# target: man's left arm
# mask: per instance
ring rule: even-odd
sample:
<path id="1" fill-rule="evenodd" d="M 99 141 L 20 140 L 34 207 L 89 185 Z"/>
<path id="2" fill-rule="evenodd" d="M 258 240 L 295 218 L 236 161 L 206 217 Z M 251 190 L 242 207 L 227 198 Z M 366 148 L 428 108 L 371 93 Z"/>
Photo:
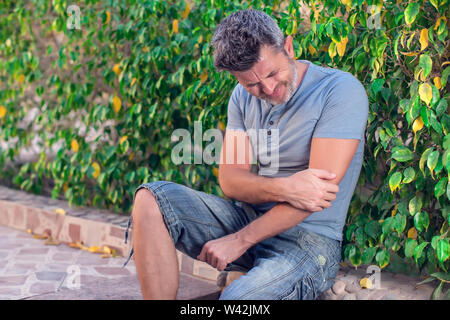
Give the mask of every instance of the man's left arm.
<path id="1" fill-rule="evenodd" d="M 215 240 L 210 241 L 206 243 L 198 257 L 199 260 L 204 261 L 216 268 L 220 271 L 225 269 L 226 265 L 236 260 L 248 249 L 253 245 L 287 230 L 300 223 L 309 216 L 312 212 L 298 209 L 285 202 L 277 204 L 263 215 L 255 220 L 245 227 L 237 232 Z M 359 140 L 353 139 L 345 139 L 313 138 L 311 143 L 310 160 L 309 167 L 312 168 L 328 170 L 336 174 L 336 178 L 329 181 L 333 183 L 339 184 L 346 172 L 358 147 Z"/>

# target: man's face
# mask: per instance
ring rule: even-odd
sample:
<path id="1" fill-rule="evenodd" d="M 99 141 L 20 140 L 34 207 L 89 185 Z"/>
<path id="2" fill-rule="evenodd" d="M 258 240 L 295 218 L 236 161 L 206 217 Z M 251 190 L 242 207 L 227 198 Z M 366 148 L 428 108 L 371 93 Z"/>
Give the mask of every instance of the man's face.
<path id="1" fill-rule="evenodd" d="M 293 95 L 297 87 L 298 77 L 298 72 L 295 61 L 282 52 L 277 52 L 272 48 L 265 46 L 260 49 L 260 58 L 250 70 L 242 72 L 236 71 L 231 72 L 237 79 L 242 86 L 252 95 L 258 98 L 266 101 L 273 105 L 278 105 L 287 102 Z"/>

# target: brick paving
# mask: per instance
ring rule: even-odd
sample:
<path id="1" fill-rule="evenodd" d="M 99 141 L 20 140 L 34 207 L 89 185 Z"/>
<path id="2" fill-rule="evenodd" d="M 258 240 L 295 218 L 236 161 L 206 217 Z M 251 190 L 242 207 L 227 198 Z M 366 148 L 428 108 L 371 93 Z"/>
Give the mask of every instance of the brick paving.
<path id="1" fill-rule="evenodd" d="M 68 206 L 67 201 L 53 199 L 5 187 L 0 185 L 0 264 L 0 299 L 142 299 L 133 259 L 125 268 L 121 268 L 130 249 L 132 234 L 131 229 L 128 244 L 124 244 L 125 228 L 129 219 L 129 214 L 119 214 L 93 208 Z M 381 287 L 377 289 L 362 289 L 358 282 L 366 275 L 366 268 L 361 265 L 358 269 L 342 266 L 333 286 L 318 298 L 328 300 L 394 300 L 398 299 L 413 300 L 429 300 L 438 281 L 416 287 L 417 283 L 424 280 L 384 271 L 380 273 Z M 180 287 L 177 299 L 214 299 L 218 297 L 219 288 L 215 283 L 220 272 L 203 262 L 195 260 L 177 251 L 180 270 Z M 44 240 L 35 239 L 24 230 L 28 230 L 35 234 L 49 234 L 53 240 L 57 240 L 63 243 L 83 242 L 84 246 L 107 246 L 117 251 L 118 257 L 101 259 L 101 255 L 63 245 L 46 245 Z M 447 283 L 442 290 L 443 295 L 450 289 Z M 63 216 L 55 212 L 61 208 L 66 212 Z"/>
<path id="2" fill-rule="evenodd" d="M 122 267 L 126 257 L 119 257 L 101 258 L 101 255 L 84 250 L 76 249 L 63 244 L 57 245 L 45 245 L 45 240 L 36 239 L 26 232 L 6 227 L 0 225 L 0 236 L 2 240 L 0 244 L 0 299 L 5 300 L 25 299 L 30 300 L 109 300 L 126 299 L 137 300 L 142 299 L 134 261 L 130 260 L 126 267 Z M 214 281 L 203 280 L 180 272 L 180 287 L 177 298 L 185 300 L 206 298 L 213 299 L 217 298 L 219 289 Z"/>

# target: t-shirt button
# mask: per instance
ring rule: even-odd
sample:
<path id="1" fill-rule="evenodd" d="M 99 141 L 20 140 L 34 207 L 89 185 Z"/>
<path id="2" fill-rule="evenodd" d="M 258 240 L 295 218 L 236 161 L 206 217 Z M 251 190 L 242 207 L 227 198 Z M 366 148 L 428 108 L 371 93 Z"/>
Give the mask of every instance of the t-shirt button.
<path id="1" fill-rule="evenodd" d="M 272 125 L 273 125 L 273 121 L 270 121 L 269 124 Z"/>
<path id="2" fill-rule="evenodd" d="M 271 135 L 271 130 L 268 130 L 267 134 L 270 135 Z"/>

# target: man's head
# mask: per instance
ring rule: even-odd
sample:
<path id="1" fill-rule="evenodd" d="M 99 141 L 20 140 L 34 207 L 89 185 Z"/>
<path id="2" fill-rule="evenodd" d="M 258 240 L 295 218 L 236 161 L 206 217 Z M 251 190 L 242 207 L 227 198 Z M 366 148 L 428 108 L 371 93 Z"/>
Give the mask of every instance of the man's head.
<path id="1" fill-rule="evenodd" d="M 242 10 L 231 14 L 222 21 L 216 29 L 211 43 L 214 48 L 214 65 L 217 70 L 229 71 L 246 89 L 249 93 L 274 105 L 287 102 L 292 96 L 297 88 L 298 74 L 293 52 L 292 37 L 285 37 L 275 21 L 264 12 L 255 10 Z"/>

